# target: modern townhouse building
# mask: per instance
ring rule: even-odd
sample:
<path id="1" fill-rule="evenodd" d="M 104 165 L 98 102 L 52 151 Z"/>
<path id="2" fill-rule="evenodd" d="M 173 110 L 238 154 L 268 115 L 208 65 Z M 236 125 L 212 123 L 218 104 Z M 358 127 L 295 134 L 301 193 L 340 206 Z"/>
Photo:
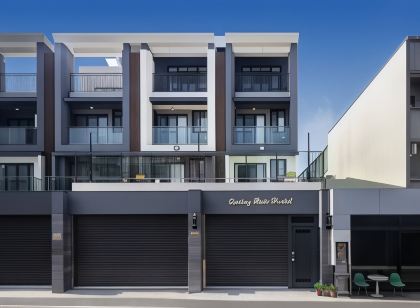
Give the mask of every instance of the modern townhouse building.
<path id="1" fill-rule="evenodd" d="M 336 266 L 336 271 L 352 273 L 359 272 L 366 274 L 379 272 L 388 275 L 392 272 L 398 272 L 406 282 L 407 288 L 418 289 L 420 285 L 420 207 L 419 202 L 420 194 L 418 176 L 420 171 L 418 145 L 420 134 L 418 105 L 420 85 L 420 37 L 407 37 L 394 54 L 330 131 L 328 137 L 328 173 L 329 203 L 328 214 L 331 223 L 330 240 L 330 260 L 326 263 Z M 348 258 L 345 262 L 338 254 L 336 247 L 348 249 Z"/>
<path id="2" fill-rule="evenodd" d="M 27 190 L 40 188 L 41 182 L 33 179 L 41 179 L 46 174 L 51 174 L 51 154 L 54 150 L 54 144 L 52 138 L 54 131 L 51 111 L 54 107 L 54 91 L 53 46 L 43 34 L 31 34 L 11 33 L 0 35 L 0 185 L 2 190 L 14 190 L 18 189 Z"/>
<path id="3" fill-rule="evenodd" d="M 194 293 L 208 287 L 263 286 L 299 288 L 309 287 L 323 275 L 331 275 L 331 267 L 320 270 L 322 257 L 327 243 L 322 232 L 326 217 L 328 195 L 313 170 L 315 166 L 323 168 L 323 156 L 313 161 L 311 167 L 301 173 L 306 165 L 298 167 L 297 130 L 297 55 L 298 33 L 228 33 L 221 37 L 210 33 L 54 33 L 54 43 L 40 59 L 48 59 L 49 74 L 36 84 L 43 84 L 54 103 L 43 107 L 43 124 L 39 123 L 42 114 L 37 110 L 37 127 L 44 126 L 45 157 L 47 174 L 33 174 L 42 181 L 39 187 L 4 187 L 0 193 L 0 246 L 0 285 L 52 285 L 52 292 L 62 292 L 74 287 L 184 287 Z M 17 155 L 24 156 L 23 148 L 13 148 Z M 3 35 L 13 41 L 20 35 Z M 1 177 L 10 180 L 8 173 Z M 52 87 L 44 85 L 48 79 Z"/>

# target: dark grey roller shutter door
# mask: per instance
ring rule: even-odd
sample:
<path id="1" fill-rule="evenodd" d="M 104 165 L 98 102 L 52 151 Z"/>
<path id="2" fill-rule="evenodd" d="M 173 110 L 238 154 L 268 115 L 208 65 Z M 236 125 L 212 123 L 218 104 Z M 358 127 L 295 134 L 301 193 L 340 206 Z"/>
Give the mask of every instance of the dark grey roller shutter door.
<path id="1" fill-rule="evenodd" d="M 74 243 L 75 247 L 75 285 L 80 286 L 187 286 L 188 250 L 188 236 L 187 215 L 89 215 L 87 216 L 76 216 L 74 225 L 75 229 Z"/>
<path id="2" fill-rule="evenodd" d="M 272 215 L 206 215 L 206 282 L 208 286 L 288 286 L 288 216 Z"/>
<path id="3" fill-rule="evenodd" d="M 51 220 L 50 216 L 0 216 L 0 285 L 51 285 Z"/>

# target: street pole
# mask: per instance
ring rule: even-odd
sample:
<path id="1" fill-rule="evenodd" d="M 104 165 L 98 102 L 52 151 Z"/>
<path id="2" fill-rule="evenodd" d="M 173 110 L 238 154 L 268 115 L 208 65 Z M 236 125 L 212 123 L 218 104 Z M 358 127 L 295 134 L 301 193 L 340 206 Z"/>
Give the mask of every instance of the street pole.
<path id="1" fill-rule="evenodd" d="M 93 182 L 93 160 L 92 143 L 92 132 L 90 132 L 89 135 L 89 142 L 90 158 L 90 170 L 89 181 L 92 182 Z"/>
<path id="2" fill-rule="evenodd" d="M 307 172 L 307 177 L 308 181 L 309 181 L 311 177 L 310 170 L 310 134 L 308 131 L 307 138 L 307 148 L 308 154 L 307 161 L 308 165 Z"/>

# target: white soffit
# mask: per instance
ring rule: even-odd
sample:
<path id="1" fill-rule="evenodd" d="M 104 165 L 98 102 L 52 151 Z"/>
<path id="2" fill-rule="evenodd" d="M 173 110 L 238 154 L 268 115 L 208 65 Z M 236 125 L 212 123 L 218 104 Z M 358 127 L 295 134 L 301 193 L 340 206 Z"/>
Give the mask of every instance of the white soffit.
<path id="1" fill-rule="evenodd" d="M 45 43 L 53 51 L 53 46 L 44 34 L 40 33 L 0 33 L 0 54 L 1 54 L 7 57 L 32 57 L 36 56 L 37 48 L 37 43 L 40 42 Z"/>
<path id="2" fill-rule="evenodd" d="M 197 53 L 201 54 L 207 52 L 208 44 L 214 42 L 214 35 L 211 33 L 154 33 L 54 33 L 53 36 L 56 43 L 64 43 L 74 55 L 80 57 L 108 56 L 109 57 L 121 55 L 124 43 L 129 43 L 136 49 L 142 43 L 147 43 L 153 53 L 167 54 L 180 53 Z"/>
<path id="3" fill-rule="evenodd" d="M 234 53 L 239 55 L 244 54 L 248 55 L 252 54 L 267 55 L 287 55 L 290 51 L 291 43 L 298 43 L 299 33 L 226 33 L 225 38 L 227 43 L 232 44 L 232 48 Z"/>

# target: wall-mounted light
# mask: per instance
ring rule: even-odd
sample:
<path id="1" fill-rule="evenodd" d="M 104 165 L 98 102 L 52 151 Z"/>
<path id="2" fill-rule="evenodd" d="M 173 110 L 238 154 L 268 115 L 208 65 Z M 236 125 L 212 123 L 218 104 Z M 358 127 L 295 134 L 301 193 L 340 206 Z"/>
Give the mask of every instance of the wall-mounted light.
<path id="1" fill-rule="evenodd" d="M 329 215 L 331 214 L 327 212 L 326 215 L 326 225 L 325 223 L 326 229 L 332 229 L 333 223 L 333 219 L 332 215 Z"/>
<path id="2" fill-rule="evenodd" d="M 95 108 L 92 106 L 89 107 L 91 111 L 92 110 Z"/>
<path id="3" fill-rule="evenodd" d="M 174 106 L 171 106 L 170 110 L 173 111 L 175 110 Z"/>
<path id="4" fill-rule="evenodd" d="M 254 111 L 257 109 L 254 107 L 251 109 Z"/>
<path id="5" fill-rule="evenodd" d="M 180 150 L 180 146 L 176 145 L 174 147 L 174 151 L 179 151 Z"/>
<path id="6" fill-rule="evenodd" d="M 193 213 L 192 220 L 192 229 L 196 230 L 197 228 L 197 214 L 195 213 Z"/>
<path id="7" fill-rule="evenodd" d="M 15 108 L 15 111 L 20 111 L 20 108 Z"/>
<path id="8" fill-rule="evenodd" d="M 411 143 L 411 155 L 417 155 L 417 143 Z"/>

